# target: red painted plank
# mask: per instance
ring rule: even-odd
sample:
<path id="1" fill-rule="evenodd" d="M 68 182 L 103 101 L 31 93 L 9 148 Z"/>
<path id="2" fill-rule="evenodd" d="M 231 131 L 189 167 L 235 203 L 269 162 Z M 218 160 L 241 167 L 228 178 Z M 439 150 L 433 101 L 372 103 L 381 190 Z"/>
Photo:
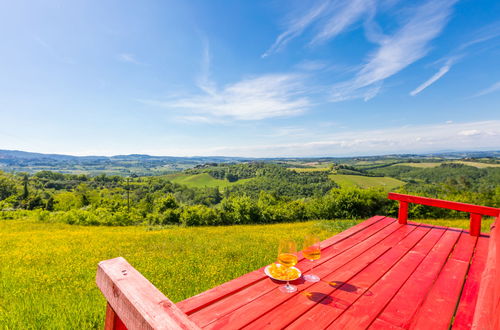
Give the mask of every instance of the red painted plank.
<path id="1" fill-rule="evenodd" d="M 456 308 L 469 266 L 469 263 L 476 240 L 466 240 L 466 238 L 477 238 L 464 234 L 456 245 L 452 255 L 448 260 L 439 275 L 437 279 L 420 308 L 411 322 L 410 329 L 425 329 L 429 328 L 436 329 L 449 329 L 452 318 Z M 466 253 L 470 253 L 469 258 L 466 257 Z M 468 259 L 465 261 L 460 259 Z"/>
<path id="2" fill-rule="evenodd" d="M 389 193 L 388 196 L 389 199 L 431 206 L 450 209 L 460 211 L 479 214 L 484 215 L 496 217 L 500 214 L 500 209 L 496 208 L 463 203 L 443 200 L 423 197 L 402 194 L 394 193 Z"/>
<path id="3" fill-rule="evenodd" d="M 472 326 L 473 318 L 477 300 L 478 293 L 480 285 L 481 275 L 484 271 L 488 250 L 489 236 L 478 237 L 478 240 L 471 265 L 468 274 L 462 293 L 453 324 L 453 329 L 470 329 Z"/>
<path id="4" fill-rule="evenodd" d="M 423 246 L 432 246 L 440 239 L 443 234 L 443 230 L 432 230 L 419 241 L 413 241 L 412 244 L 404 244 L 404 240 L 391 250 L 349 281 L 349 284 L 358 289 L 354 291 L 338 289 L 330 295 L 333 303 L 322 305 L 318 305 L 302 316 L 289 326 L 293 329 L 299 329 L 311 327 L 316 327 L 323 328 L 327 326 L 336 318 L 340 315 L 353 303 L 363 295 L 374 295 L 370 287 L 398 262 L 408 255 L 409 251 L 417 251 Z M 450 248 L 451 251 L 452 241 Z M 415 254 L 415 252 L 410 253 Z"/>
<path id="5" fill-rule="evenodd" d="M 106 314 L 105 319 L 104 330 L 127 330 L 127 328 L 112 308 L 108 302 L 106 309 Z"/>
<path id="6" fill-rule="evenodd" d="M 378 317 L 381 319 L 401 327 L 408 327 L 415 312 L 416 313 L 439 274 L 450 254 L 458 238 L 456 229 L 450 229 L 444 237 L 435 245 L 433 249 L 410 277 L 408 280 L 393 298 Z M 462 233 L 461 237 L 472 237 Z"/>
<path id="7" fill-rule="evenodd" d="M 190 315 L 192 319 L 202 326 L 206 325 L 242 306 L 247 304 L 279 286 L 264 275 L 264 279 L 231 295 L 225 297 L 195 312 Z M 337 259 L 344 251 L 349 250 L 349 256 L 353 253 L 353 249 L 360 249 L 359 245 L 363 246 L 366 242 L 361 235 L 355 235 L 325 249 L 323 249 L 323 258 L 317 261 L 318 265 L 314 268 L 317 272 L 322 269 L 322 264 L 333 258 Z M 364 231 L 365 235 L 369 235 L 369 241 L 376 241 L 387 236 L 390 233 L 402 227 L 393 219 L 389 220 L 384 219 L 374 224 Z M 309 261 L 302 259 L 297 265 L 299 268 Z"/>
<path id="8" fill-rule="evenodd" d="M 454 249 L 450 257 L 450 258 L 469 263 L 473 254 L 478 237 L 468 235 L 465 231 L 461 236 Z"/>
<path id="9" fill-rule="evenodd" d="M 264 267 L 262 268 L 225 283 L 180 302 L 176 305 L 185 313 L 189 315 L 198 310 L 227 296 L 235 293 L 265 278 L 263 271 Z M 356 235 L 359 235 L 363 232 L 370 230 L 371 226 L 378 223 L 384 219 L 386 225 L 393 221 L 392 219 L 381 216 L 375 216 L 340 233 L 322 242 L 322 247 L 329 247 L 344 241 Z"/>
<path id="10" fill-rule="evenodd" d="M 323 307 L 328 314 L 332 309 L 331 304 L 340 303 L 340 300 L 332 299 L 332 292 L 340 290 L 346 290 L 355 294 L 355 292 L 363 289 L 351 284 L 352 277 L 366 269 L 366 266 L 370 267 L 374 264 L 378 264 L 374 268 L 379 269 L 383 268 L 383 262 L 379 264 L 379 260 L 384 259 L 392 258 L 397 260 L 408 250 L 420 240 L 429 230 L 429 228 L 418 228 L 408 234 L 405 232 L 409 226 L 403 226 L 404 231 L 398 231 L 385 240 L 380 242 L 357 258 L 353 260 L 337 271 L 324 278 L 322 282 L 318 282 L 302 293 L 306 296 L 297 295 L 279 306 L 267 314 L 258 318 L 247 327 L 250 329 L 271 328 L 282 328 L 295 320 L 312 308 Z M 318 320 L 314 320 L 311 324 L 305 327 L 301 324 L 296 328 L 306 328 L 310 326 L 320 329 L 322 325 L 318 323 Z M 394 250 L 394 246 L 399 247 Z M 397 249 L 398 253 L 394 253 Z"/>
<path id="11" fill-rule="evenodd" d="M 418 244 L 385 274 L 362 296 L 343 313 L 337 318 L 333 322 L 327 329 L 344 329 L 351 328 L 360 329 L 368 327 L 407 280 L 436 244 L 437 239 L 423 240 Z"/>
<path id="12" fill-rule="evenodd" d="M 361 253 L 372 245 L 384 238 L 391 233 L 406 226 L 399 225 L 393 218 L 390 225 L 384 227 L 384 219 L 370 228 L 373 231 L 365 231 L 366 235 L 370 235 L 367 240 L 361 235 L 336 245 L 329 250 L 324 251 L 323 258 L 317 261 L 319 265 L 315 267 L 315 271 L 319 276 L 323 276 L 323 272 L 328 273 L 336 269 L 330 269 L 331 266 L 325 266 L 325 264 L 336 265 L 337 268 L 348 262 L 357 255 Z M 278 291 L 277 287 L 283 283 L 276 283 L 266 277 L 266 280 L 259 282 L 232 295 L 218 301 L 192 314 L 190 317 L 203 327 L 219 319 L 223 316 L 241 307 L 250 303 L 252 311 L 261 308 L 253 301 L 274 289 L 280 296 L 284 295 Z M 413 227 L 407 226 L 409 231 Z M 302 265 L 299 261 L 298 268 Z M 289 294 L 284 297 L 289 297 Z M 349 251 L 346 253 L 342 252 Z"/>
<path id="13" fill-rule="evenodd" d="M 405 232 L 409 229 L 404 225 L 404 231 L 400 230 L 362 254 L 357 258 L 351 261 L 333 273 L 323 278 L 323 281 L 307 288 L 301 294 L 305 296 L 297 295 L 276 308 L 269 313 L 256 319 L 253 323 L 249 324 L 248 328 L 254 329 L 263 328 L 280 328 L 286 325 L 318 303 L 323 304 L 329 301 L 329 294 L 343 283 L 348 282 L 350 278 L 374 261 L 386 252 L 394 245 L 404 237 L 403 244 L 413 244 L 423 236 L 427 230 L 416 230 L 417 233 L 408 239 L 409 235 Z"/>
<path id="14" fill-rule="evenodd" d="M 499 282 L 500 274 L 500 217 L 497 217 L 494 224 L 491 229 L 486 264 L 484 272 L 481 278 L 481 285 L 479 290 L 472 328 L 475 329 L 500 329 L 500 280 Z"/>
<path id="15" fill-rule="evenodd" d="M 373 330 L 398 330 L 405 329 L 400 327 L 399 327 L 387 322 L 377 318 L 370 326 L 368 329 Z"/>

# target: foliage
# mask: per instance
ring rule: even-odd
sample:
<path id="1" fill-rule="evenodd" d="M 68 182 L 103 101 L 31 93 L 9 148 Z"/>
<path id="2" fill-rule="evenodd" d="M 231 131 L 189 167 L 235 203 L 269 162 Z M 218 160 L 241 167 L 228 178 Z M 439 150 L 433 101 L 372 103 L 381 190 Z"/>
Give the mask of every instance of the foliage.
<path id="1" fill-rule="evenodd" d="M 65 174 L 42 171 L 30 176 L 24 173 L 14 174 L 0 173 L 0 202 L 1 218 L 20 218 L 25 216 L 21 210 L 29 210 L 38 216 L 42 210 L 41 221 L 86 225 L 98 225 L 117 226 L 145 224 L 156 225 L 182 225 L 186 226 L 294 222 L 323 218 L 328 219 L 344 218 L 357 219 L 379 214 L 396 216 L 397 212 L 397 203 L 387 200 L 385 191 L 377 188 L 361 189 L 355 186 L 367 187 L 385 184 L 393 188 L 406 182 L 398 191 L 406 193 L 494 207 L 500 206 L 500 167 L 478 168 L 456 163 L 441 165 L 435 168 L 419 168 L 404 166 L 391 166 L 365 170 L 369 176 L 329 174 L 329 171 L 293 171 L 280 164 L 253 162 L 232 165 L 218 164 L 196 168 L 179 175 L 209 178 L 210 180 L 221 181 L 209 175 L 238 178 L 237 182 L 227 184 L 221 188 L 217 186 L 191 187 L 170 181 L 173 176 L 142 177 L 96 176 Z M 442 218 L 467 216 L 458 212 L 412 204 L 409 210 L 410 217 Z M 336 180 L 340 178 L 351 180 L 349 185 L 344 183 L 338 189 L 328 176 Z M 332 168 L 350 170 L 349 166 L 332 165 Z M 390 175 L 394 177 L 371 177 L 374 175 Z"/>

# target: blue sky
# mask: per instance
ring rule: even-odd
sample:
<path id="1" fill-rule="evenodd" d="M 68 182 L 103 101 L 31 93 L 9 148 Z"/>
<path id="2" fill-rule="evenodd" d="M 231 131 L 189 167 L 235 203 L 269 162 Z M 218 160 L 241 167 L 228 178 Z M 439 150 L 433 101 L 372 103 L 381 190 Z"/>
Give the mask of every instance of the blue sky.
<path id="1" fill-rule="evenodd" d="M 108 155 L 138 153 L 157 155 L 219 155 L 257 157 L 293 156 L 342 156 L 453 150 L 500 150 L 500 2 L 496 0 L 462 0 L 419 1 L 385 0 L 313 1 L 286 0 L 278 1 L 195 0 L 133 1 L 48 1 L 4 1 L 0 6 L 0 148 L 79 155 Z"/>

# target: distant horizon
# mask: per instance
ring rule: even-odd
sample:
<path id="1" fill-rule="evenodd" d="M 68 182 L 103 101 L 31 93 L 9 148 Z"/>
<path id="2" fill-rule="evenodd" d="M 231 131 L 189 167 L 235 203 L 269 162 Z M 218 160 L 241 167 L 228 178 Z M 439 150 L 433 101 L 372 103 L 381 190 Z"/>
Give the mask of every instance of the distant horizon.
<path id="1" fill-rule="evenodd" d="M 145 154 L 141 153 L 121 154 L 101 155 L 95 154 L 81 155 L 71 154 L 51 153 L 37 152 L 13 149 L 0 149 L 0 153 L 5 152 L 18 152 L 32 154 L 38 154 L 50 156 L 88 157 L 103 157 L 107 158 L 123 156 L 125 157 L 136 156 L 162 157 L 185 158 L 228 158 L 251 159 L 282 159 L 291 158 L 295 159 L 326 158 L 352 158 L 357 157 L 361 158 L 366 157 L 379 157 L 394 156 L 411 155 L 420 156 L 461 153 L 493 153 L 500 152 L 500 148 L 498 149 L 472 150 L 459 149 L 455 150 L 441 150 L 425 152 L 406 152 L 398 153 L 376 154 L 345 155 L 340 155 L 336 156 L 326 155 L 310 156 L 306 157 L 300 156 L 266 157 L 231 156 L 223 155 L 196 155 L 186 156 L 164 155 Z"/>

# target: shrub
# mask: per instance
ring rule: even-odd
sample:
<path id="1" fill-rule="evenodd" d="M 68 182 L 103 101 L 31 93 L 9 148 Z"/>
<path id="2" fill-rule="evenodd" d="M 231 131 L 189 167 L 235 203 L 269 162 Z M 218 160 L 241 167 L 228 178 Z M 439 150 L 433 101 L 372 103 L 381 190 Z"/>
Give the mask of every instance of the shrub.
<path id="1" fill-rule="evenodd" d="M 225 199 L 221 202 L 222 220 L 222 224 L 243 224 L 260 223 L 261 217 L 260 210 L 254 201 L 250 197 L 244 196 L 239 196 L 237 197 L 230 197 Z"/>
<path id="2" fill-rule="evenodd" d="M 215 209 L 202 205 L 195 205 L 191 206 L 185 207 L 180 215 L 180 223 L 185 226 L 210 225 L 217 225 L 221 223 L 219 214 Z"/>

